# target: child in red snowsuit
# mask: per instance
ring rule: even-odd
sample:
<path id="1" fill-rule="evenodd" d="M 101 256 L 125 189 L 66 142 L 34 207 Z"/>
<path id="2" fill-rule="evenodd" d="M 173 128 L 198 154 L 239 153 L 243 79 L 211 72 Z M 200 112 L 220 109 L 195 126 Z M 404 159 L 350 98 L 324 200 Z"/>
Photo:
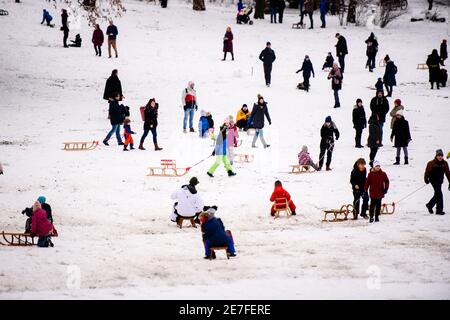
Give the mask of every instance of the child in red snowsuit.
<path id="1" fill-rule="evenodd" d="M 275 183 L 275 188 L 270 198 L 271 203 L 272 202 L 277 202 L 276 200 L 280 198 L 284 198 L 288 201 L 288 205 L 292 213 L 292 215 L 296 215 L 296 207 L 291 198 L 290 194 L 284 188 L 283 190 L 282 184 L 278 179 Z M 275 216 L 275 205 L 272 205 L 271 212 L 271 216 Z"/>
<path id="2" fill-rule="evenodd" d="M 136 134 L 131 129 L 130 123 L 130 119 L 126 118 L 124 121 L 124 135 L 125 139 L 124 146 L 124 151 L 128 151 L 127 147 L 130 145 L 130 150 L 132 150 L 134 149 L 133 144 L 134 146 L 134 140 L 133 142 L 132 134 Z"/>

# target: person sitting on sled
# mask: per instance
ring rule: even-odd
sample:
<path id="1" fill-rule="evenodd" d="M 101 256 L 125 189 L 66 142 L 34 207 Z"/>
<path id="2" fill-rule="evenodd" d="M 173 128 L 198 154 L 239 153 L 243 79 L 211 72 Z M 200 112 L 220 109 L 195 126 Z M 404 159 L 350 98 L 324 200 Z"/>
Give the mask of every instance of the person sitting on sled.
<path id="1" fill-rule="evenodd" d="M 230 231 L 225 229 L 224 225 L 220 218 L 215 218 L 214 215 L 215 209 L 211 214 L 211 209 L 208 209 L 208 211 L 202 212 L 199 217 L 200 222 L 201 226 L 202 236 L 203 241 L 205 250 L 205 259 L 215 259 L 215 254 L 210 251 L 210 247 L 222 247 L 226 245 L 228 254 L 232 257 L 236 256 L 235 251 L 234 242 Z"/>
<path id="2" fill-rule="evenodd" d="M 172 193 L 171 198 L 173 200 L 179 200 L 173 204 L 173 210 L 171 214 L 171 221 L 178 223 L 180 217 L 184 219 L 194 218 L 197 219 L 199 214 L 202 212 L 204 205 L 203 199 L 201 198 L 195 186 L 199 184 L 198 178 L 194 177 L 190 179 L 190 180 L 188 185 L 184 185 L 179 189 Z"/>
<path id="3" fill-rule="evenodd" d="M 82 40 L 80 34 L 77 34 L 75 38 L 75 40 L 71 40 L 72 44 L 68 45 L 71 47 L 81 47 Z"/>
<path id="4" fill-rule="evenodd" d="M 291 211 L 292 215 L 296 215 L 296 207 L 294 203 L 291 198 L 291 196 L 282 186 L 282 184 L 278 179 L 275 183 L 275 188 L 270 198 L 271 203 L 272 202 L 277 202 L 277 199 L 282 199 L 284 198 L 288 203 L 288 205 Z M 276 211 L 275 210 L 275 204 L 273 204 L 271 210 L 271 216 L 274 216 Z"/>
<path id="5" fill-rule="evenodd" d="M 305 144 L 302 148 L 301 152 L 298 155 L 298 159 L 299 165 L 305 166 L 309 166 L 313 167 L 317 172 L 319 168 L 313 161 L 308 151 L 308 148 Z"/>
<path id="6" fill-rule="evenodd" d="M 238 111 L 236 118 L 236 126 L 241 130 L 247 131 L 248 127 L 248 119 L 250 115 L 250 110 L 249 112 L 247 104 L 243 104 L 242 108 Z"/>
<path id="7" fill-rule="evenodd" d="M 333 67 L 334 59 L 331 53 L 332 52 L 328 52 L 327 56 L 323 65 L 322 70 L 327 69 L 331 69 Z"/>
<path id="8" fill-rule="evenodd" d="M 53 247 L 53 244 L 51 240 L 51 234 L 53 230 L 53 226 L 51 222 L 47 217 L 47 211 L 43 210 L 39 201 L 36 201 L 32 208 L 33 213 L 31 219 L 32 219 L 31 226 L 31 236 L 38 236 L 38 241 L 37 246 L 40 247 L 49 247 L 49 246 Z"/>
<path id="9" fill-rule="evenodd" d="M 207 171 L 207 175 L 212 178 L 215 171 L 218 167 L 222 160 L 229 177 L 237 175 L 233 171 L 233 169 L 228 159 L 227 154 L 227 131 L 230 127 L 230 122 L 228 118 L 226 118 L 222 126 L 221 126 L 216 138 L 215 146 L 214 150 L 212 154 L 216 156 L 216 160 L 209 170 Z"/>
<path id="10" fill-rule="evenodd" d="M 199 120 L 199 135 L 202 139 L 203 138 L 207 137 L 214 129 L 214 121 L 213 121 L 211 113 L 204 110 L 201 110 L 201 116 Z"/>

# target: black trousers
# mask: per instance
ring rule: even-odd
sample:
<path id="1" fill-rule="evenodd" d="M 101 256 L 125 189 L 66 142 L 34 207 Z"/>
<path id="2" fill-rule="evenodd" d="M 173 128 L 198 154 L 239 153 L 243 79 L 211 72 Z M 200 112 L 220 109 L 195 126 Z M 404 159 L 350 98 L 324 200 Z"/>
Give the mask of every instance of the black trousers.
<path id="1" fill-rule="evenodd" d="M 361 146 L 361 139 L 363 128 L 355 128 L 356 133 L 355 136 L 355 146 Z"/>
<path id="2" fill-rule="evenodd" d="M 368 210 L 368 204 L 369 198 L 367 192 L 364 190 L 355 190 L 354 189 L 353 194 L 354 199 L 353 204 L 356 214 L 356 216 L 360 214 L 365 215 L 367 210 Z M 363 201 L 362 206 L 362 208 L 360 205 L 360 201 L 361 197 Z M 361 211 L 360 212 L 360 207 L 361 207 Z"/>
<path id="3" fill-rule="evenodd" d="M 392 86 L 385 84 L 386 89 L 387 93 L 387 97 L 391 97 L 392 96 L 393 86 Z"/>
<path id="4" fill-rule="evenodd" d="M 338 58 L 339 63 L 341 72 L 344 73 L 345 65 L 345 55 L 339 55 Z"/>
<path id="5" fill-rule="evenodd" d="M 306 91 L 310 91 L 309 90 L 310 83 L 309 82 L 310 76 L 304 76 L 304 87 Z"/>
<path id="6" fill-rule="evenodd" d="M 283 18 L 284 10 L 279 9 L 278 14 L 278 19 L 279 23 L 283 23 Z"/>
<path id="7" fill-rule="evenodd" d="M 371 70 L 375 68 L 376 62 L 375 64 L 376 58 L 376 54 L 369 54 L 368 57 L 367 64 L 366 62 L 366 67 L 369 67 L 369 70 Z"/>
<path id="8" fill-rule="evenodd" d="M 65 47 L 69 46 L 67 45 L 67 41 L 69 34 L 69 30 L 63 30 L 64 34 L 63 39 L 63 43 L 64 47 Z"/>
<path id="9" fill-rule="evenodd" d="M 241 119 L 236 122 L 236 126 L 240 129 L 246 129 L 247 125 L 247 120 L 243 119 Z"/>
<path id="10" fill-rule="evenodd" d="M 370 147 L 370 153 L 369 158 L 371 162 L 373 162 L 376 156 L 378 149 L 378 147 Z"/>
<path id="11" fill-rule="evenodd" d="M 327 167 L 330 166 L 332 158 L 333 147 L 329 145 L 322 144 L 320 145 L 319 164 L 320 169 L 323 165 L 324 160 L 325 156 L 325 152 L 326 152 L 327 162 L 326 160 L 326 165 Z"/>
<path id="12" fill-rule="evenodd" d="M 441 186 L 442 188 L 442 184 L 434 183 L 431 184 L 434 190 L 434 194 L 432 198 L 430 200 L 428 204 L 428 206 L 432 208 L 436 205 L 436 213 L 441 213 L 443 210 L 443 196 Z"/>
<path id="13" fill-rule="evenodd" d="M 270 84 L 271 82 L 271 78 L 272 64 L 264 64 L 264 72 L 266 84 Z"/>
<path id="14" fill-rule="evenodd" d="M 98 46 L 94 45 L 94 47 L 96 54 L 97 55 L 101 56 L 101 46 Z"/>
<path id="15" fill-rule="evenodd" d="M 377 217 L 379 216 L 381 211 L 382 199 L 371 199 L 370 202 L 370 208 L 369 212 L 371 219 L 375 214 L 375 217 Z"/>

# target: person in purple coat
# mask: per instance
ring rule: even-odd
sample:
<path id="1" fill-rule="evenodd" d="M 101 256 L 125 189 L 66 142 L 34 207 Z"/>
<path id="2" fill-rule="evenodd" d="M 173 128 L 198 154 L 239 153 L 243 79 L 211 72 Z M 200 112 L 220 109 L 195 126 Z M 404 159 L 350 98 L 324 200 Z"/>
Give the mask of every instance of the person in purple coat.
<path id="1" fill-rule="evenodd" d="M 226 32 L 223 39 L 223 46 L 224 58 L 221 60 L 224 61 L 226 60 L 227 53 L 230 52 L 232 57 L 233 62 L 234 61 L 233 44 L 233 34 L 231 30 L 231 27 L 227 27 Z"/>

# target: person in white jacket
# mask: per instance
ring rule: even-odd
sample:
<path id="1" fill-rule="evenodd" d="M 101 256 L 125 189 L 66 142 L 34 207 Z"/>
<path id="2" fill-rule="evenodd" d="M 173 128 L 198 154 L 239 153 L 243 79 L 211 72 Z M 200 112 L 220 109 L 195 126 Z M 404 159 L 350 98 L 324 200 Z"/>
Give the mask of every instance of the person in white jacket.
<path id="1" fill-rule="evenodd" d="M 190 132 L 195 132 L 193 126 L 193 122 L 194 114 L 198 109 L 196 90 L 194 88 L 195 85 L 193 81 L 189 81 L 188 85 L 184 90 L 183 88 L 181 99 L 184 111 L 183 128 L 183 132 L 186 133 L 187 131 L 187 121 L 189 116 L 189 124 Z"/>
<path id="2" fill-rule="evenodd" d="M 171 196 L 171 199 L 178 201 L 174 205 L 174 209 L 171 215 L 171 221 L 177 222 L 179 216 L 186 218 L 197 218 L 202 211 L 204 206 L 204 202 L 196 190 L 196 186 L 199 182 L 197 178 L 193 176 L 190 180 L 188 185 L 184 185 L 179 189 L 174 192 Z"/>

